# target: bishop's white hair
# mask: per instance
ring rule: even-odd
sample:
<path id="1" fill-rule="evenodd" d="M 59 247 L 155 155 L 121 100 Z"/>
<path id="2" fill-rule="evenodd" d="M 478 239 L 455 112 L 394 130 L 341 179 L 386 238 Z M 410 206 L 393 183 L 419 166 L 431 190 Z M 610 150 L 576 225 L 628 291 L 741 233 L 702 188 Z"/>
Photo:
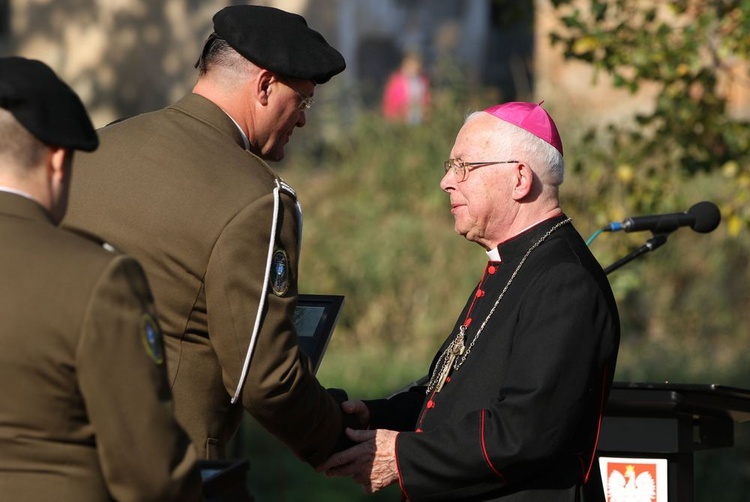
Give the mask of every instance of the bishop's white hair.
<path id="1" fill-rule="evenodd" d="M 512 159 L 518 160 L 528 165 L 544 183 L 556 188 L 564 182 L 564 160 L 562 154 L 549 143 L 520 127 L 500 119 L 497 119 L 491 131 L 491 149 L 496 152 L 497 160 Z M 465 121 L 467 123 L 486 112 L 477 111 L 468 115 Z"/>

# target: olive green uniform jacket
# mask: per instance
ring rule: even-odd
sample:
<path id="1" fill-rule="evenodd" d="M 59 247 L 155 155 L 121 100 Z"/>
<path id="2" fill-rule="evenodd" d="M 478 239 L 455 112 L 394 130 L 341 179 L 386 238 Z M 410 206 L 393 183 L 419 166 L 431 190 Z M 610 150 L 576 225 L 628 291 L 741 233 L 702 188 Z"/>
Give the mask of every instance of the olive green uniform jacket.
<path id="1" fill-rule="evenodd" d="M 229 116 L 207 99 L 192 93 L 170 107 L 113 124 L 100 130 L 100 146 L 95 153 L 76 156 L 68 215 L 63 225 L 94 234 L 139 259 L 152 287 L 165 336 L 169 376 L 176 403 L 175 414 L 198 448 L 201 458 L 216 459 L 226 457 L 226 446 L 241 421 L 242 407 L 304 460 L 315 465 L 327 458 L 343 431 L 340 405 L 322 388 L 310 370 L 310 361 L 299 353 L 292 317 L 296 306 L 299 224 L 294 198 L 283 190 L 274 196 L 279 178 L 262 160 L 245 150 L 241 133 Z M 242 380 L 243 370 L 257 322 L 257 337 L 246 379 Z M 274 250 L 281 259 L 271 264 L 268 259 L 272 229 L 276 229 Z M 239 386 L 238 399 L 231 403 Z"/>
<path id="2" fill-rule="evenodd" d="M 103 250 L 100 245 L 55 227 L 43 206 L 22 196 L 0 190 L 0 380 L 0 500 L 101 502 L 114 498 L 120 501 L 188 501 L 200 498 L 200 475 L 195 469 L 196 451 L 174 419 L 163 359 L 163 350 L 149 290 L 142 270 L 133 259 Z"/>

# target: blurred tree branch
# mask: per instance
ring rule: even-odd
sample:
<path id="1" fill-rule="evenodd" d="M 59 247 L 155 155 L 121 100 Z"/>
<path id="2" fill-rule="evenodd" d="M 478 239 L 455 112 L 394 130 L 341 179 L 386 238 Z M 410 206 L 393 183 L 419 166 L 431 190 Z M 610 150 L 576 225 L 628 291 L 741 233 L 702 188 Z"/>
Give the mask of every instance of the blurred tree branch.
<path id="1" fill-rule="evenodd" d="M 562 26 L 551 34 L 552 44 L 562 47 L 565 58 L 584 62 L 612 77 L 615 86 L 636 93 L 646 82 L 657 87 L 656 97 L 651 113 L 636 114 L 634 124 L 609 126 L 604 138 L 601 131 L 591 130 L 584 138 L 588 147 L 604 149 L 578 162 L 600 162 L 605 158 L 618 158 L 611 181 L 627 185 L 629 211 L 653 211 L 659 209 L 657 200 L 667 204 L 675 202 L 674 186 L 663 182 L 681 175 L 690 177 L 700 172 L 722 172 L 734 188 L 720 204 L 730 235 L 736 235 L 750 223 L 750 172 L 747 167 L 750 160 L 750 126 L 746 109 L 743 115 L 732 108 L 733 90 L 750 88 L 750 22 L 750 2 L 739 0 L 679 0 L 675 1 L 605 0 L 550 0 L 560 17 Z M 637 176 L 631 171 L 633 165 L 638 165 Z"/>

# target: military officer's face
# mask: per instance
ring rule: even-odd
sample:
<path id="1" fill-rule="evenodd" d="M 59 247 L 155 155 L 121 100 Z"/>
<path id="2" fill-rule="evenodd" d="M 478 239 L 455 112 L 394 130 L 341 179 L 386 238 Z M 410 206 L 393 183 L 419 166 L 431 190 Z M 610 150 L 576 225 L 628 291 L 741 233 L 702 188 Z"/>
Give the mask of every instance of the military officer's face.
<path id="1" fill-rule="evenodd" d="M 311 105 L 315 86 L 313 82 L 293 79 L 279 78 L 275 83 L 276 93 L 272 102 L 272 106 L 269 110 L 271 117 L 267 125 L 267 133 L 261 146 L 261 157 L 274 161 L 278 161 L 284 158 L 284 149 L 296 127 L 303 127 L 306 123 L 306 112 Z"/>

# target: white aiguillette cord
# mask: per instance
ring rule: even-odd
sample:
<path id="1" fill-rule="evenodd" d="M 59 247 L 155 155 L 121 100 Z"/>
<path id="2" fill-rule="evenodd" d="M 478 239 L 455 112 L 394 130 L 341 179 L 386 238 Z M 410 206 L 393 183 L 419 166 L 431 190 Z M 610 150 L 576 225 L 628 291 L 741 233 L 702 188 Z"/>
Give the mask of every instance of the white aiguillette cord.
<path id="1" fill-rule="evenodd" d="M 280 204 L 280 198 L 279 194 L 281 187 L 278 179 L 275 180 L 276 185 L 273 191 L 274 202 L 273 219 L 271 227 L 271 236 L 269 240 L 269 244 L 263 286 L 258 310 L 256 316 L 253 331 L 244 363 L 242 372 L 235 392 L 231 401 L 232 405 L 238 401 L 243 385 L 247 377 L 250 363 L 256 344 L 266 300 L 268 287 L 270 279 L 271 264 L 274 252 L 277 226 Z"/>

